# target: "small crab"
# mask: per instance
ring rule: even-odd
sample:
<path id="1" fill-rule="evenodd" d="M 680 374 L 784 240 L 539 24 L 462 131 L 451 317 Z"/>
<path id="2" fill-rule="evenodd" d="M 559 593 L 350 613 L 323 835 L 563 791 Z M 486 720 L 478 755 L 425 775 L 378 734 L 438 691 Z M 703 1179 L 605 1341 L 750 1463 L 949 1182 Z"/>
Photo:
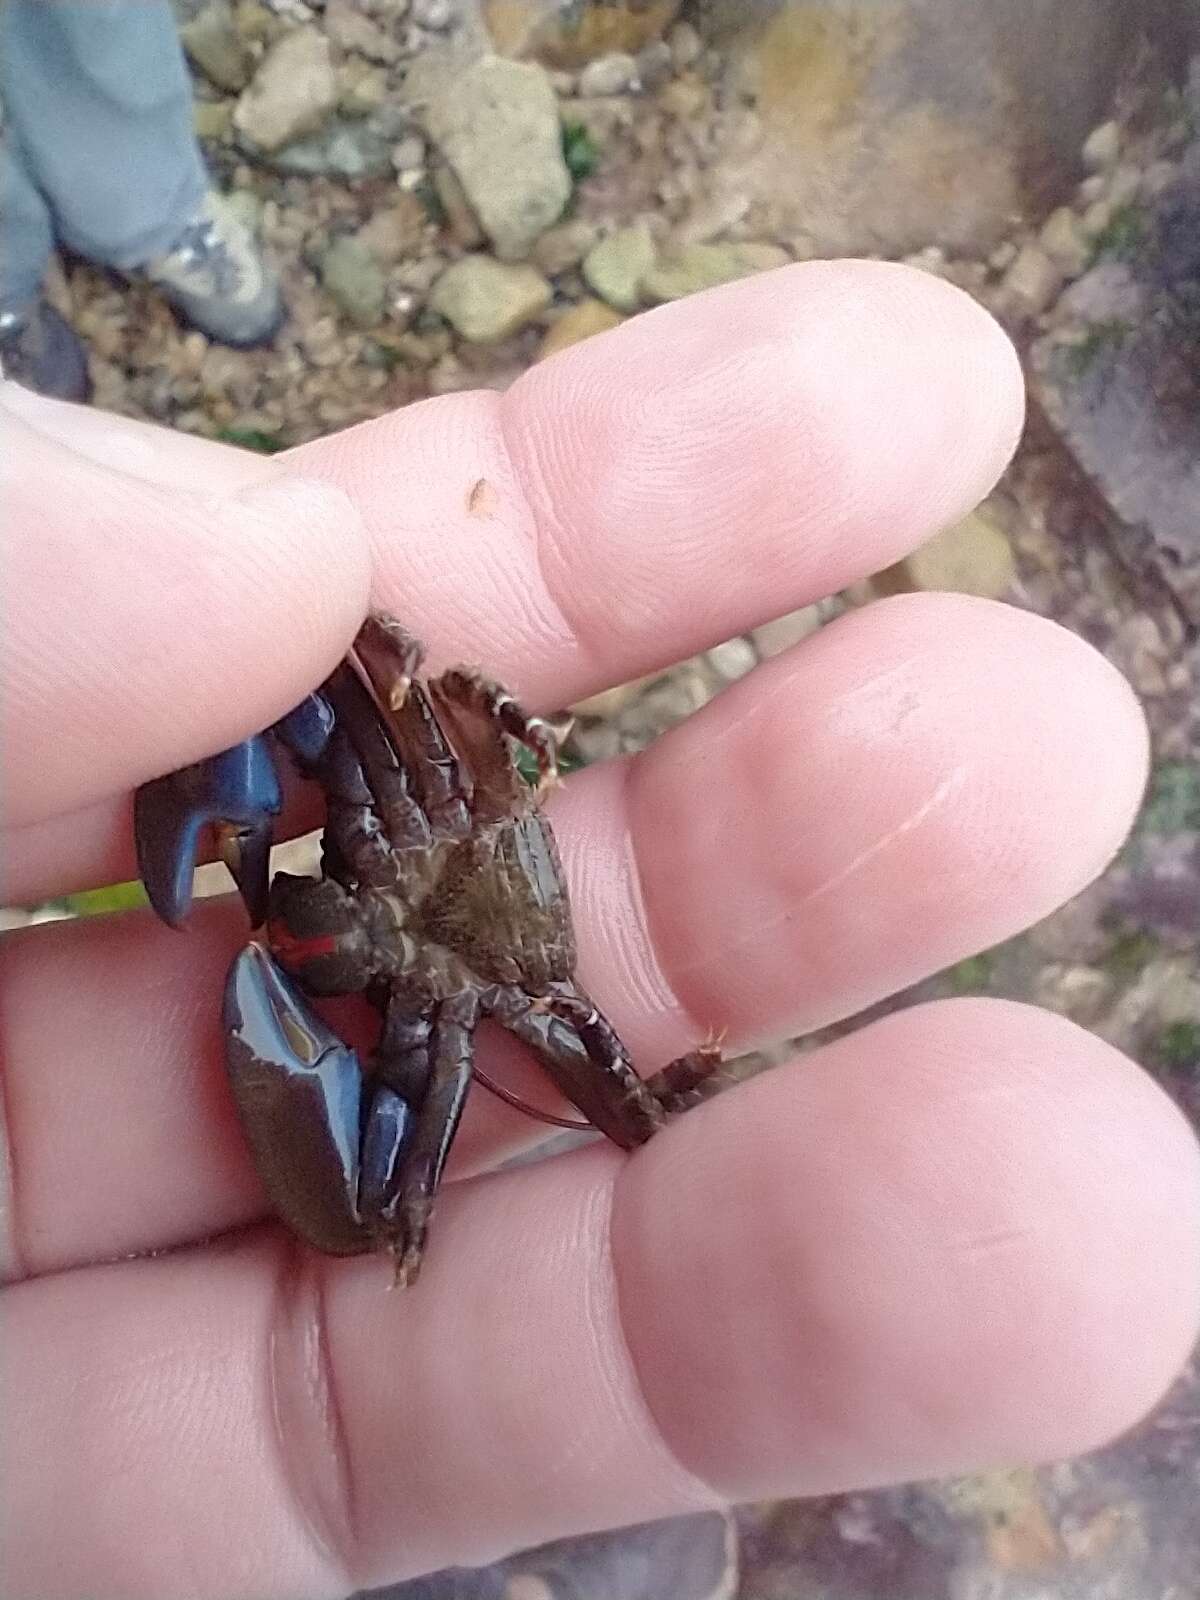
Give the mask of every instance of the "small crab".
<path id="1" fill-rule="evenodd" d="M 234 960 L 227 983 L 224 1016 L 230 1077 L 242 1124 L 273 1207 L 296 1234 L 327 1254 L 389 1251 L 402 1284 L 417 1277 L 436 1191 L 472 1079 L 476 1024 L 490 1016 L 526 1043 L 586 1121 L 627 1150 L 645 1142 L 673 1114 L 694 1103 L 721 1056 L 710 1042 L 643 1082 L 613 1029 L 574 979 L 576 952 L 568 899 L 555 840 L 539 801 L 557 780 L 555 735 L 547 723 L 526 714 L 504 688 L 473 670 L 457 669 L 420 682 L 421 646 L 394 619 L 375 614 L 365 622 L 345 663 L 270 732 L 324 793 L 326 810 L 320 879 L 281 873 L 269 882 L 270 818 L 282 808 L 281 790 L 265 735 L 141 788 L 135 801 L 140 870 L 154 908 L 175 927 L 187 916 L 198 834 L 212 824 L 255 927 L 265 924 L 267 945 L 252 943 Z M 366 1069 L 304 998 L 362 993 L 381 1013 L 379 1039 Z M 536 785 L 521 775 L 520 748 L 536 761 Z M 480 1080 L 511 1103 L 530 1109 L 479 1074 Z"/>

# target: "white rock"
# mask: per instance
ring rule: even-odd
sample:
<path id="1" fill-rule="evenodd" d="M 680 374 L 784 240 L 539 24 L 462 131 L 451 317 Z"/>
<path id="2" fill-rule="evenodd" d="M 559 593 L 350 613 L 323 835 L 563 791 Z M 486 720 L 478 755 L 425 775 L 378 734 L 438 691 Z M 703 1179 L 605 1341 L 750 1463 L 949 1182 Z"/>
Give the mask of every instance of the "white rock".
<path id="1" fill-rule="evenodd" d="M 627 92 L 637 76 L 637 64 L 633 56 L 622 52 L 611 52 L 591 61 L 580 73 L 578 83 L 578 93 L 585 98 L 615 96 Z"/>
<path id="2" fill-rule="evenodd" d="M 757 651 L 747 638 L 737 637 L 711 649 L 706 654 L 706 660 L 716 673 L 727 682 L 733 682 L 747 675 L 758 663 Z"/>
<path id="3" fill-rule="evenodd" d="M 1029 243 L 1022 248 L 1006 275 L 1004 282 L 1006 287 L 1026 311 L 1036 315 L 1048 308 L 1059 295 L 1066 277 L 1059 265 L 1037 244 Z"/>
<path id="4" fill-rule="evenodd" d="M 696 64 L 702 54 L 704 47 L 702 38 L 694 26 L 686 22 L 679 22 L 671 29 L 668 39 L 673 65 L 677 71 L 684 71 Z"/>
<path id="5" fill-rule="evenodd" d="M 1080 220 L 1071 208 L 1064 206 L 1055 210 L 1046 221 L 1040 232 L 1040 241 L 1047 254 L 1071 277 L 1077 276 L 1086 268 L 1091 256 L 1091 242 Z"/>
<path id="6" fill-rule="evenodd" d="M 1108 121 L 1095 128 L 1086 140 L 1081 153 L 1084 165 L 1093 171 L 1099 171 L 1113 166 L 1119 158 L 1121 145 L 1121 129 L 1115 121 Z"/>

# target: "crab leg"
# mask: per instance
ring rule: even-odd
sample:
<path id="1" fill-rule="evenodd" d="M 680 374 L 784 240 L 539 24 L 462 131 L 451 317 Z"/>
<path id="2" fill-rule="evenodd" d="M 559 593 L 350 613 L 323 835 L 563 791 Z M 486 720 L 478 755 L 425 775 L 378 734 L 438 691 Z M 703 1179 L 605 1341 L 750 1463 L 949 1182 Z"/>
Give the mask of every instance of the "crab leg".
<path id="1" fill-rule="evenodd" d="M 447 1157 L 461 1117 L 471 1079 L 474 1055 L 474 1034 L 480 1011 L 478 996 L 466 992 L 441 1004 L 434 1027 L 429 1085 L 417 1115 L 411 1140 L 402 1157 L 398 1199 L 390 1210 L 395 1222 L 384 1230 L 396 1261 L 396 1283 L 402 1286 L 412 1285 L 418 1275 L 433 1203 Z"/>
<path id="2" fill-rule="evenodd" d="M 625 1150 L 646 1142 L 666 1121 L 666 1111 L 648 1085 L 639 1077 L 613 1029 L 580 989 L 564 990 L 536 997 L 514 987 L 492 989 L 485 996 L 485 1010 L 535 1051 L 555 1084 L 594 1126 Z"/>
<path id="3" fill-rule="evenodd" d="M 542 719 L 526 713 L 505 687 L 474 670 L 456 667 L 443 674 L 430 685 L 435 694 L 497 723 L 509 735 L 533 751 L 538 763 L 540 790 L 545 791 L 557 782 L 557 739 L 551 726 Z"/>

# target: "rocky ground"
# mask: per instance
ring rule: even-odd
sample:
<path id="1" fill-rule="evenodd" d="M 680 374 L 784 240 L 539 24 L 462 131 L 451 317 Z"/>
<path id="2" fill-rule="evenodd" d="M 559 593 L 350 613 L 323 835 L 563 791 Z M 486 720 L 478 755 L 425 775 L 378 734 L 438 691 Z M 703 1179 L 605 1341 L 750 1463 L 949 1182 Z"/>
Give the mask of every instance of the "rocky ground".
<path id="1" fill-rule="evenodd" d="M 552 10 L 519 0 L 178 0 L 196 83 L 196 124 L 212 167 L 281 267 L 290 316 L 274 348 L 231 352 L 179 327 L 156 298 L 73 263 L 54 291 L 91 346 L 97 405 L 264 450 L 299 442 L 433 393 L 506 384 L 529 364 L 662 301 L 822 250 L 735 176 L 763 139 L 752 96 L 696 25 L 705 15 L 666 0 Z M 1155 780 L 1135 838 L 1101 883 L 1024 937 L 958 965 L 919 992 L 1009 994 L 1061 1010 L 1139 1057 L 1200 1121 L 1200 969 L 1196 954 L 1200 875 L 1200 485 L 1195 474 L 1200 306 L 1194 243 L 1200 224 L 1200 82 L 1167 91 L 1154 76 L 1137 78 L 1081 151 L 1081 181 L 1059 208 L 976 259 L 931 246 L 906 259 L 967 289 L 1002 318 L 1025 353 L 1033 403 L 1026 443 L 1001 487 L 974 515 L 874 582 L 730 641 L 650 682 L 625 687 L 578 708 L 571 749 L 584 762 L 639 747 L 736 678 L 849 607 L 899 589 L 962 589 L 1037 609 L 1090 639 L 1127 674 L 1147 707 L 1155 744 Z M 1007 1474 L 931 1491 L 748 1513 L 742 1525 L 745 1594 L 904 1600 L 908 1596 L 1200 1595 L 1194 1518 L 1163 1510 L 1200 1458 L 1200 1387 L 1193 1381 L 1137 1442 L 1058 1474 Z"/>

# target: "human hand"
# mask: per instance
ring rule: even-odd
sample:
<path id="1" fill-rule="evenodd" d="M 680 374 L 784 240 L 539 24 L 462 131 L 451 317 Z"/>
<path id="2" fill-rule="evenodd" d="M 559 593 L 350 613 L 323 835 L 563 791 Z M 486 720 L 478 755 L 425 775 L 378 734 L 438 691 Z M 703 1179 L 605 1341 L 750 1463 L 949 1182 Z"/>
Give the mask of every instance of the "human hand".
<path id="1" fill-rule="evenodd" d="M 488 1177 L 484 1171 L 538 1131 L 482 1096 L 470 1106 L 418 1289 L 390 1294 L 386 1264 L 312 1257 L 267 1218 L 225 1088 L 218 1017 L 224 968 L 246 933 L 237 905 L 204 902 L 183 937 L 140 912 L 12 934 L 0 948 L 10 1203 L 4 1213 L 6 1599 L 328 1596 L 584 1530 L 752 1498 L 816 1493 L 1058 1455 L 1095 1445 L 1147 1410 L 1184 1360 L 1200 1317 L 1200 1165 L 1187 1126 L 1147 1076 L 1057 1016 L 999 1002 L 963 1001 L 903 1011 L 694 1110 L 629 1158 L 606 1146 Z M 0 388 L 6 544 L 4 890 L 9 905 L 132 875 L 128 792 L 142 780 L 228 745 L 284 713 L 340 659 L 369 602 L 396 613 L 431 645 L 434 664 L 476 659 L 543 711 L 677 659 L 887 565 L 980 499 L 1003 466 L 1020 426 L 1019 369 L 1002 335 L 965 297 L 929 277 L 879 264 L 800 266 L 659 311 L 533 370 L 507 393 L 448 396 L 269 461 Z M 725 1025 L 732 1048 L 817 1028 L 1021 929 L 1083 887 L 1119 846 L 1141 795 L 1144 724 L 1122 680 L 1081 641 L 1035 616 L 960 597 L 921 594 L 857 610 L 740 682 L 644 755 L 579 773 L 552 799 L 582 946 L 581 976 L 647 1069 Z"/>

